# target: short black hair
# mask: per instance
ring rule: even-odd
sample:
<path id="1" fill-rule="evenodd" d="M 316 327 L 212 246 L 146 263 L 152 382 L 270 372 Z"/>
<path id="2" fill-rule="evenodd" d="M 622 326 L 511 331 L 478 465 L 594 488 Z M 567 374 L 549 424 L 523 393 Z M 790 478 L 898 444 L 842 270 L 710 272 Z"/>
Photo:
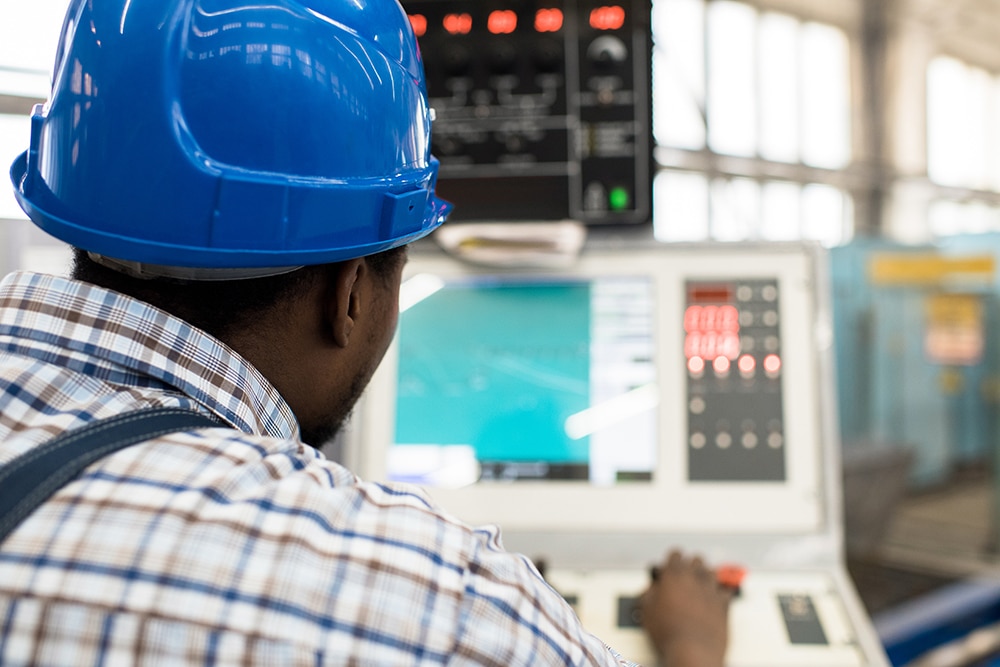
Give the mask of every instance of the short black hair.
<path id="1" fill-rule="evenodd" d="M 284 274 L 260 278 L 226 281 L 188 281 L 168 279 L 142 279 L 109 268 L 93 260 L 84 249 L 74 248 L 71 277 L 137 298 L 172 314 L 220 339 L 228 339 L 230 334 L 260 321 L 262 316 L 283 304 L 290 302 L 318 280 L 327 279 L 338 265 L 332 264 L 309 266 Z M 386 284 L 406 256 L 405 245 L 365 257 L 374 275 Z"/>

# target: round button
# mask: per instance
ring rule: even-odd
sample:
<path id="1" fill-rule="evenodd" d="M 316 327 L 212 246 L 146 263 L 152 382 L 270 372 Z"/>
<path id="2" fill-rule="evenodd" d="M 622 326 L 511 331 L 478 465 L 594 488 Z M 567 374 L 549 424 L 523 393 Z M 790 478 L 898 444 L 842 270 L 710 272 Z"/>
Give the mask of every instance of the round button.
<path id="1" fill-rule="evenodd" d="M 777 432 L 773 432 L 768 435 L 767 441 L 769 446 L 773 449 L 777 449 L 782 447 L 784 442 L 782 433 Z"/>
<path id="2" fill-rule="evenodd" d="M 778 312 L 773 310 L 769 310 L 764 312 L 762 316 L 762 320 L 763 324 L 769 327 L 775 327 L 778 323 Z"/>
<path id="3" fill-rule="evenodd" d="M 742 435 L 741 442 L 744 448 L 748 449 L 752 449 L 756 447 L 759 441 L 758 437 L 755 433 L 751 432 L 747 432 Z"/>
<path id="4" fill-rule="evenodd" d="M 779 340 L 777 336 L 767 336 L 764 341 L 764 345 L 765 349 L 769 352 L 776 352 L 779 347 Z"/>
<path id="5" fill-rule="evenodd" d="M 741 285 L 737 290 L 737 299 L 740 301 L 748 301 L 752 299 L 753 295 L 753 291 L 751 287 L 747 285 Z"/>
<path id="6" fill-rule="evenodd" d="M 726 432 L 721 432 L 717 434 L 715 441 L 716 445 L 721 449 L 728 449 L 732 444 L 732 437 L 730 433 Z"/>
<path id="7" fill-rule="evenodd" d="M 599 64 L 610 64 L 623 63 L 628 59 L 629 53 L 627 45 L 619 37 L 605 35 L 596 39 L 589 45 L 586 53 L 588 58 L 593 62 Z"/>
<path id="8" fill-rule="evenodd" d="M 700 432 L 694 432 L 690 437 L 690 444 L 692 448 L 697 449 L 702 449 L 707 443 L 707 439 L 704 433 Z"/>
<path id="9" fill-rule="evenodd" d="M 773 285 L 767 285 L 762 288 L 761 293 L 762 298 L 766 301 L 770 302 L 774 302 L 777 298 L 778 293 L 777 288 Z"/>
<path id="10" fill-rule="evenodd" d="M 692 414 L 698 415 L 703 414 L 706 408 L 706 402 L 702 397 L 696 396 L 691 399 L 689 403 L 689 409 Z"/>

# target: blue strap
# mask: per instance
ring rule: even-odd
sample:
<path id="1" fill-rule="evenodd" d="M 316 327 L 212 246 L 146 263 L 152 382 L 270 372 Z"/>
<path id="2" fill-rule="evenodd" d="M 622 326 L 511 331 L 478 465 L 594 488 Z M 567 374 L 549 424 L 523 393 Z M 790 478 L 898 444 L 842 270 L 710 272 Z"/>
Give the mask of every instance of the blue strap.
<path id="1" fill-rule="evenodd" d="M 0 544 L 32 512 L 95 461 L 120 449 L 170 433 L 200 428 L 224 426 L 219 421 L 191 410 L 178 408 L 150 408 L 127 413 L 89 423 L 82 427 L 65 432 L 39 447 L 25 453 L 0 468 Z"/>

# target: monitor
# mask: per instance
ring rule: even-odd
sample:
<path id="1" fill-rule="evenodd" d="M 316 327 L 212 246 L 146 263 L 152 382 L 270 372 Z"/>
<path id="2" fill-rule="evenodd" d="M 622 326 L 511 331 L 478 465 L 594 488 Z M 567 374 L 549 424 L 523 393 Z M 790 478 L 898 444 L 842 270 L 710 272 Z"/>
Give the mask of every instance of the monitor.
<path id="1" fill-rule="evenodd" d="M 484 482 L 583 481 L 599 486 L 650 481 L 655 467 L 657 400 L 651 279 L 647 276 L 464 276 L 447 280 L 422 273 L 405 284 L 398 332 L 395 431 L 388 453 L 388 479 L 430 486 L 460 487 Z"/>

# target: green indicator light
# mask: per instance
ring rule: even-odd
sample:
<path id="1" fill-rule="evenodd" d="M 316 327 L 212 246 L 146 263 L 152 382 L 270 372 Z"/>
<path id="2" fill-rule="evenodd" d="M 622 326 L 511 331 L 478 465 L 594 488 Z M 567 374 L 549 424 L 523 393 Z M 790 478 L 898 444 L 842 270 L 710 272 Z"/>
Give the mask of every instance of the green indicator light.
<path id="1" fill-rule="evenodd" d="M 627 209 L 630 204 L 630 197 L 628 191 L 622 187 L 615 187 L 610 190 L 609 195 L 609 205 L 612 210 L 617 211 L 621 211 Z"/>

